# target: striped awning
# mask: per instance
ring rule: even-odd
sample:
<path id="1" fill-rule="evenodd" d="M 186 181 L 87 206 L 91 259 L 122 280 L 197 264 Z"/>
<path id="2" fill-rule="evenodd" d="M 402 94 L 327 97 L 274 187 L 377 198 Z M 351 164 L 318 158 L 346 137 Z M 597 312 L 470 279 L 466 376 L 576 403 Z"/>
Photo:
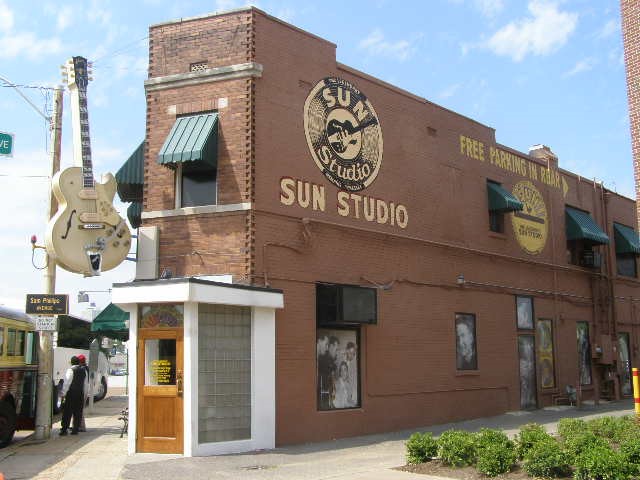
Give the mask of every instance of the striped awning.
<path id="1" fill-rule="evenodd" d="M 144 140 L 141 143 L 117 172 L 115 176 L 117 183 L 117 189 L 119 197 L 123 202 L 142 201 L 144 177 Z"/>
<path id="2" fill-rule="evenodd" d="M 614 222 L 614 236 L 616 253 L 621 254 L 629 254 L 640 255 L 640 239 L 637 232 L 632 228 Z"/>
<path id="3" fill-rule="evenodd" d="M 523 203 L 499 184 L 491 181 L 487 181 L 487 187 L 489 207 L 490 211 L 506 212 L 523 210 Z"/>
<path id="4" fill-rule="evenodd" d="M 141 226 L 142 202 L 133 201 L 127 209 L 127 217 L 130 223 L 133 228 L 137 228 Z"/>
<path id="5" fill-rule="evenodd" d="M 586 212 L 567 206 L 565 210 L 566 230 L 566 234 L 567 240 L 583 240 L 594 245 L 603 245 L 609 243 L 609 238 L 604 231 L 600 228 L 592 217 Z"/>
<path id="6" fill-rule="evenodd" d="M 208 113 L 177 118 L 158 155 L 157 163 L 170 167 L 175 167 L 177 163 L 192 162 L 200 162 L 214 169 L 217 165 L 217 135 L 218 117 L 217 113 Z"/>

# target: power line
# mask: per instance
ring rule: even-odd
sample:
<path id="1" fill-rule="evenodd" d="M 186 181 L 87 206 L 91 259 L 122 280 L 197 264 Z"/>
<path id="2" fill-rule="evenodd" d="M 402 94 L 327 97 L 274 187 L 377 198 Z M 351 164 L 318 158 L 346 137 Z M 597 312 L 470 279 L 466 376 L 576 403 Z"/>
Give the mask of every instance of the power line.
<path id="1" fill-rule="evenodd" d="M 51 91 L 56 90 L 56 87 L 50 87 L 35 85 L 14 84 L 12 83 L 3 83 L 0 87 L 21 88 L 34 89 L 45 90 L 49 90 Z"/>
<path id="2" fill-rule="evenodd" d="M 91 61 L 94 65 L 98 62 L 105 58 L 110 57 L 114 57 L 122 54 L 125 52 L 134 48 L 139 48 L 139 46 L 135 46 L 140 42 L 149 38 L 148 35 L 129 43 L 120 48 L 113 51 L 105 54 Z"/>

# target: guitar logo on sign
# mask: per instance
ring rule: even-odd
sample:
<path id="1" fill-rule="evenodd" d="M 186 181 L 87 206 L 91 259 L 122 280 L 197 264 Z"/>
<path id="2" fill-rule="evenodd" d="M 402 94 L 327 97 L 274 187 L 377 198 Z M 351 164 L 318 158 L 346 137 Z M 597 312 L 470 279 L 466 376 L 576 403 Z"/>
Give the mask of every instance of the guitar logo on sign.
<path id="1" fill-rule="evenodd" d="M 127 256 L 131 243 L 131 235 L 128 227 L 113 206 L 113 201 L 116 191 L 116 180 L 111 173 L 102 176 L 102 183 L 97 183 L 93 176 L 87 105 L 88 63 L 84 57 L 73 57 L 66 65 L 67 83 L 70 91 L 73 126 L 74 163 L 79 166 L 71 167 L 57 173 L 52 180 L 52 188 L 59 205 L 58 211 L 48 224 L 46 236 L 46 250 L 61 267 L 71 272 L 80 273 L 86 276 L 95 276 L 120 264 Z"/>

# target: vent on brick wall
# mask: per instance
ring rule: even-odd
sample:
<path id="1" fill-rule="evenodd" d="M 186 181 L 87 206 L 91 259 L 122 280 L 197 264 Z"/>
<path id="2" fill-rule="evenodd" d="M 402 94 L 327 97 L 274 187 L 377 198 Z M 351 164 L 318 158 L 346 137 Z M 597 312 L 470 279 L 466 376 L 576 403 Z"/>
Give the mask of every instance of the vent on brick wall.
<path id="1" fill-rule="evenodd" d="M 197 62 L 199 63 L 194 63 L 190 64 L 190 72 L 200 72 L 204 71 L 208 69 L 208 66 L 207 62 Z"/>

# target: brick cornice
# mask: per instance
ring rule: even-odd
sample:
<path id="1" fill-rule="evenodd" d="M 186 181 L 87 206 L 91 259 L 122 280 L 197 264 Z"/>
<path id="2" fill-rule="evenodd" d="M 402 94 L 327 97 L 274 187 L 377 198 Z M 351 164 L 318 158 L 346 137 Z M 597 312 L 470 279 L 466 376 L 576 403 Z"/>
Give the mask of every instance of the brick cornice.
<path id="1" fill-rule="evenodd" d="M 262 76 L 263 66 L 255 62 L 249 62 L 247 63 L 212 68 L 199 72 L 192 72 L 156 77 L 145 80 L 144 84 L 146 92 L 156 91 L 185 86 L 201 85 L 213 82 L 242 78 L 258 78 Z"/>

